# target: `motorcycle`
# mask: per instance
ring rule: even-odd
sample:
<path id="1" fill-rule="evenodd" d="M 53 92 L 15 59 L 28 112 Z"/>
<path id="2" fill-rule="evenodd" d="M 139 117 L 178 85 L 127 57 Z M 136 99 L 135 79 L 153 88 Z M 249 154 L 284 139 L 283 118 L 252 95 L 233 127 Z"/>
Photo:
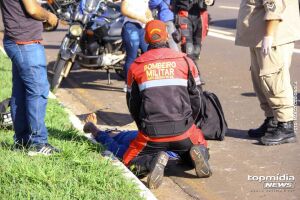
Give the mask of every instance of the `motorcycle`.
<path id="1" fill-rule="evenodd" d="M 54 66 L 54 75 L 51 84 L 51 88 L 55 91 L 59 86 L 63 78 L 67 77 L 72 67 L 75 62 L 84 68 L 106 70 L 108 78 L 108 84 L 111 84 L 110 71 L 113 69 L 121 78 L 124 77 L 123 64 L 125 56 L 125 52 L 123 49 L 121 34 L 122 25 L 124 17 L 120 14 L 120 5 L 109 2 L 105 2 L 104 0 L 87 0 L 81 2 L 73 15 L 68 32 L 65 36 L 61 44 L 57 60 Z"/>
<path id="2" fill-rule="evenodd" d="M 51 12 L 57 16 L 61 21 L 68 22 L 70 21 L 71 16 L 79 2 L 79 0 L 41 0 L 39 1 L 42 7 L 50 12 Z M 58 24 L 55 26 L 54 27 L 50 26 L 46 23 L 44 23 L 44 31 L 48 31 L 47 32 L 56 30 L 58 26 Z"/>

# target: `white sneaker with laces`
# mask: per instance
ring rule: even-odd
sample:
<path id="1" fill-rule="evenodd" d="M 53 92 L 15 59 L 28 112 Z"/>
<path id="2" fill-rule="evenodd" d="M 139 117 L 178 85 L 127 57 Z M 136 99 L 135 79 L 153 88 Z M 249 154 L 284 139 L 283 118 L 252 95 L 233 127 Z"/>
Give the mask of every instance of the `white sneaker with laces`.
<path id="1" fill-rule="evenodd" d="M 43 144 L 37 145 L 31 148 L 31 150 L 29 150 L 28 155 L 31 156 L 43 155 L 44 156 L 49 156 L 55 153 L 59 153 L 60 151 L 60 150 L 47 143 L 45 144 Z"/>

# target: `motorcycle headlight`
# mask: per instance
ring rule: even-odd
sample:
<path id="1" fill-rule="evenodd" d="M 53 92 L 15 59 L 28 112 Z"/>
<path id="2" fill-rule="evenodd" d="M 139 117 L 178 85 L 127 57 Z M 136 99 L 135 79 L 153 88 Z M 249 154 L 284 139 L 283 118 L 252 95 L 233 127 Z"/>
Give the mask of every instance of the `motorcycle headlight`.
<path id="1" fill-rule="evenodd" d="M 69 30 L 71 34 L 72 35 L 76 37 L 80 36 L 82 34 L 83 30 L 82 26 L 78 24 L 73 24 L 75 25 L 71 25 L 69 29 Z"/>

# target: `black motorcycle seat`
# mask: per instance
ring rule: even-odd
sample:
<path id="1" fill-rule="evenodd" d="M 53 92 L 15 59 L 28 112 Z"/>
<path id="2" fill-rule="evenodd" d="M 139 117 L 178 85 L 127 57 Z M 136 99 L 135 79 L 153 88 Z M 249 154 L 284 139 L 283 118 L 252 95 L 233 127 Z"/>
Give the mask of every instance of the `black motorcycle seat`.
<path id="1" fill-rule="evenodd" d="M 112 24 L 111 24 L 110 28 L 108 32 L 108 36 L 121 36 L 122 26 L 123 26 L 122 21 L 117 21 L 119 22 L 116 22 Z"/>

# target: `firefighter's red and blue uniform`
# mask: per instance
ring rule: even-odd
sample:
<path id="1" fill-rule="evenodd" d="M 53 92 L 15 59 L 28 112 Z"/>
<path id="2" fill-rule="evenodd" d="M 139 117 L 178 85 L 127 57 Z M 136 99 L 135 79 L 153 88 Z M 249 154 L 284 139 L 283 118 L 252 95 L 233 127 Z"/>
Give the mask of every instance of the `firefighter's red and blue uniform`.
<path id="1" fill-rule="evenodd" d="M 208 145 L 200 129 L 194 125 L 194 120 L 197 116 L 200 110 L 201 101 L 200 92 L 200 78 L 194 62 L 183 53 L 180 53 L 168 48 L 160 48 L 158 49 L 152 49 L 143 54 L 133 62 L 130 68 L 127 81 L 128 85 L 127 100 L 127 104 L 130 112 L 138 127 L 138 135 L 130 144 L 128 149 L 123 156 L 123 162 L 127 165 L 136 164 L 143 165 L 147 168 L 153 157 L 160 151 L 172 151 L 178 154 L 184 159 L 189 156 L 189 151 L 192 145 Z"/>

